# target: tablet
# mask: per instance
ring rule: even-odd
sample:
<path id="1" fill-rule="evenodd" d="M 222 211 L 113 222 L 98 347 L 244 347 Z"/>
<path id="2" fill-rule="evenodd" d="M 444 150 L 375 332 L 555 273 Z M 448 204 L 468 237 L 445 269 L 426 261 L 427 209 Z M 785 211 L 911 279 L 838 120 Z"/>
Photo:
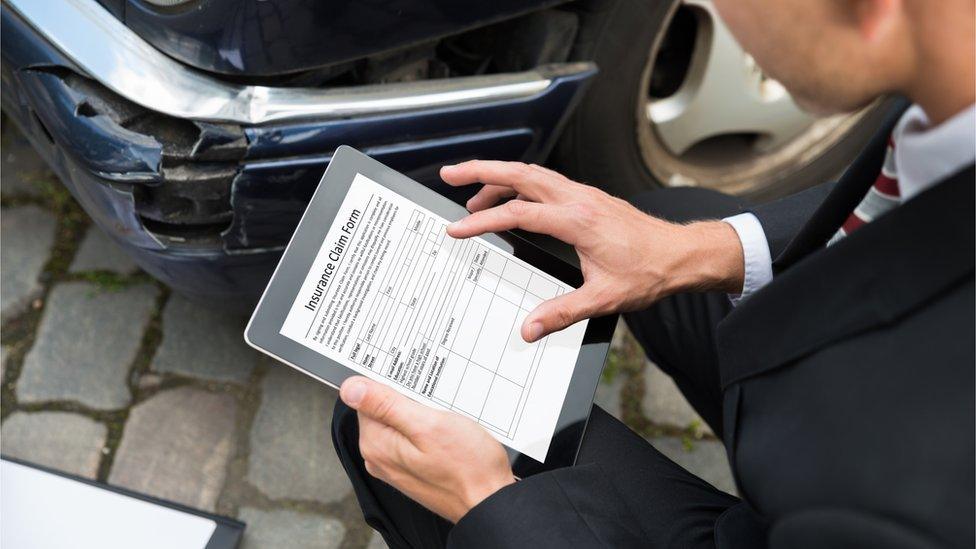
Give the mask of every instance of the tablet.
<path id="1" fill-rule="evenodd" d="M 40 549 L 65 547 L 111 549 L 231 549 L 239 547 L 245 527 L 242 522 L 96 481 L 4 456 L 0 461 L 0 515 L 3 519 L 0 535 L 0 546 L 5 548 Z"/>
<path id="2" fill-rule="evenodd" d="M 252 346 L 322 382 L 337 387 L 352 374 L 370 377 L 425 405 L 458 413 L 476 421 L 508 448 L 515 472 L 521 476 L 574 463 L 617 319 L 607 317 L 582 321 L 529 345 L 519 334 L 524 318 L 541 302 L 570 291 L 583 282 L 579 268 L 559 258 L 546 240 L 510 233 L 455 240 L 446 234 L 446 225 L 467 215 L 467 210 L 428 188 L 345 145 L 337 149 L 245 330 L 245 340 Z"/>

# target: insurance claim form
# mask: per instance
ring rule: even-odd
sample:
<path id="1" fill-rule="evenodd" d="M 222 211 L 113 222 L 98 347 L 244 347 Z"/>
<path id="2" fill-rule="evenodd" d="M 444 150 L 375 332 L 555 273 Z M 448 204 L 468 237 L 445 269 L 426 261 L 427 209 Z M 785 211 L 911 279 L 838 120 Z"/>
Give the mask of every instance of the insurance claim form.
<path id="1" fill-rule="evenodd" d="M 405 395 L 435 408 L 451 410 L 474 419 L 505 445 L 544 463 L 583 339 L 587 320 L 530 344 L 521 339 L 520 328 L 528 313 L 543 301 L 574 289 L 481 238 L 455 239 L 446 234 L 448 221 L 363 175 L 357 174 L 279 333 L 370 378 L 386 383 Z"/>

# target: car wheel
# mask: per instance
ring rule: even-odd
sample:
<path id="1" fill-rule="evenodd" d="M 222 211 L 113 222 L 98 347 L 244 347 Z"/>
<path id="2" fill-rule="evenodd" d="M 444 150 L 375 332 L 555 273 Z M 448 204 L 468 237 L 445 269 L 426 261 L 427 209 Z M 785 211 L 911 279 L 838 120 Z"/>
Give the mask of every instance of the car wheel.
<path id="1" fill-rule="evenodd" d="M 800 110 L 780 83 L 766 76 L 736 42 L 708 0 L 659 1 L 595 1 L 580 8 L 581 25 L 573 57 L 595 61 L 602 70 L 568 122 L 550 158 L 550 164 L 572 176 L 624 197 L 659 186 L 702 186 L 759 200 L 778 197 L 839 175 L 873 133 L 885 110 L 879 103 L 856 113 L 816 119 Z"/>

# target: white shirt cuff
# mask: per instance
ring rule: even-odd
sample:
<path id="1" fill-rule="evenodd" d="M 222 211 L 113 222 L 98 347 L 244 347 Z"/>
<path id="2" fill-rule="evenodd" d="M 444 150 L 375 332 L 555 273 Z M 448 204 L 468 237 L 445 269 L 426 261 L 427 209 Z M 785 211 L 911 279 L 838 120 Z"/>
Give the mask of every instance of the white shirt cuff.
<path id="1" fill-rule="evenodd" d="M 733 227 L 739 237 L 744 254 L 744 281 L 743 288 L 740 294 L 729 294 L 730 299 L 735 306 L 767 284 L 773 279 L 770 249 L 761 224 L 756 216 L 751 213 L 744 213 L 722 220 Z"/>

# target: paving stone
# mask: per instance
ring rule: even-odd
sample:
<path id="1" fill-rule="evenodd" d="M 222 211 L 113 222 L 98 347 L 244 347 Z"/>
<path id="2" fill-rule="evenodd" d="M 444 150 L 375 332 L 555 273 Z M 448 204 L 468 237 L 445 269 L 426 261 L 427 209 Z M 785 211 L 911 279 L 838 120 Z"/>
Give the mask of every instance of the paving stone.
<path id="1" fill-rule="evenodd" d="M 133 408 L 126 423 L 108 480 L 112 484 L 205 510 L 213 510 L 225 481 L 226 468 L 236 446 L 235 428 L 237 412 L 236 400 L 230 394 L 216 394 L 189 387 L 183 387 L 159 393 Z"/>
<path id="2" fill-rule="evenodd" d="M 41 293 L 42 287 L 38 279 L 49 256 L 55 239 L 56 221 L 51 214 L 35 206 L 25 206 L 1 210 L 0 215 L 0 321 L 5 321 L 20 312 L 36 297 Z"/>
<path id="3" fill-rule="evenodd" d="M 385 542 L 382 537 L 378 532 L 374 532 L 366 549 L 388 549 L 388 546 Z"/>
<path id="4" fill-rule="evenodd" d="M 107 433 L 107 427 L 87 417 L 67 412 L 41 412 L 33 413 L 15 412 L 5 420 L 0 431 L 0 448 L 5 455 L 73 474 L 90 478 L 96 476 Z"/>
<path id="5" fill-rule="evenodd" d="M 621 349 L 625 344 L 625 340 L 632 337 L 628 327 L 622 317 L 618 317 L 618 321 L 616 325 L 614 334 L 611 343 L 611 349 Z"/>
<path id="6" fill-rule="evenodd" d="M 140 285 L 109 291 L 87 283 L 71 282 L 58 285 L 50 293 L 33 348 L 27 354 L 17 387 L 18 398 L 23 402 L 70 400 L 98 409 L 112 409 L 124 407 L 131 399 L 127 382 L 130 367 L 137 354 L 143 334 L 154 308 L 157 291 L 154 286 Z"/>
<path id="7" fill-rule="evenodd" d="M 337 520 L 312 514 L 287 510 L 264 511 L 250 508 L 242 508 L 239 518 L 247 524 L 243 538 L 242 549 L 258 549 L 287 547 L 291 549 L 333 549 L 339 547 L 345 532 L 343 525 Z"/>
<path id="8" fill-rule="evenodd" d="M 617 372 L 609 383 L 605 379 L 601 379 L 596 391 L 594 402 L 606 411 L 618 419 L 622 419 L 622 406 L 621 391 L 624 384 L 625 377 L 622 372 Z"/>
<path id="9" fill-rule="evenodd" d="M 652 363 L 648 362 L 644 371 L 645 389 L 643 404 L 644 413 L 652 422 L 683 428 L 693 425 L 697 426 L 706 434 L 711 434 L 711 430 L 686 400 L 672 379 Z"/>
<path id="10" fill-rule="evenodd" d="M 246 479 L 264 494 L 275 499 L 313 500 L 325 503 L 337 501 L 350 492 L 350 484 L 339 462 L 332 444 L 330 423 L 336 396 L 336 391 L 283 365 L 275 365 L 263 381 L 261 403 L 252 427 L 250 442 L 250 457 Z"/>
<path id="11" fill-rule="evenodd" d="M 719 489 L 731 494 L 736 494 L 735 486 L 724 446 L 721 442 L 714 440 L 695 440 L 691 442 L 691 450 L 687 449 L 681 438 L 675 437 L 657 437 L 650 440 L 653 446 L 669 458 Z"/>
<path id="12" fill-rule="evenodd" d="M 88 271 L 108 271 L 119 274 L 125 275 L 134 273 L 139 269 L 138 265 L 114 242 L 97 227 L 93 225 L 87 232 L 68 271 L 74 273 Z"/>
<path id="13" fill-rule="evenodd" d="M 621 391 L 627 377 L 622 371 L 614 372 L 610 381 L 602 377 L 593 401 L 616 418 L 622 419 L 622 406 Z M 628 341 L 632 336 L 623 320 L 619 318 L 610 347 L 607 369 L 611 362 L 621 363 L 624 359 L 623 354 Z"/>
<path id="14" fill-rule="evenodd" d="M 5 197 L 16 196 L 37 196 L 41 195 L 41 189 L 33 182 L 40 177 L 47 177 L 52 178 L 44 161 L 34 150 L 26 139 L 19 132 L 13 131 L 9 132 L 5 131 L 2 159 L 2 167 L 0 167 L 0 194 Z"/>
<path id="15" fill-rule="evenodd" d="M 221 381 L 246 382 L 261 355 L 244 342 L 243 333 L 246 323 L 245 319 L 222 312 L 216 311 L 174 295 L 167 303 L 162 315 L 163 339 L 150 367 L 155 371 L 180 374 Z"/>

